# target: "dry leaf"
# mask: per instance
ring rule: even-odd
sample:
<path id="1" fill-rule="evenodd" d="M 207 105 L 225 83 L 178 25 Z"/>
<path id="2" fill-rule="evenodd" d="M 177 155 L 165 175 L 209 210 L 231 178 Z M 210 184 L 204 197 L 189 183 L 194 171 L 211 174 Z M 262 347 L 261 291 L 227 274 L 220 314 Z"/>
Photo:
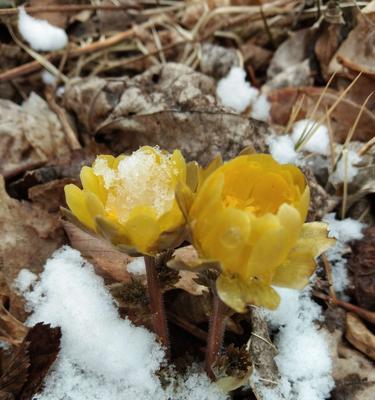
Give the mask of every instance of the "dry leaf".
<path id="1" fill-rule="evenodd" d="M 0 377 L 0 400 L 10 399 L 14 399 L 21 391 L 28 378 L 29 374 L 30 359 L 28 352 L 28 345 L 21 345 L 20 347 L 16 348 L 10 357 L 4 364 L 2 369 L 2 373 Z"/>
<path id="2" fill-rule="evenodd" d="M 1 301 L 0 304 L 0 340 L 13 346 L 18 345 L 22 342 L 28 331 L 28 328 L 21 322 L 16 318 L 5 308 L 4 303 L 10 299 L 2 294 L 0 296 Z"/>
<path id="3" fill-rule="evenodd" d="M 34 165 L 45 163 L 51 159 L 68 155 L 70 151 L 59 121 L 56 115 L 49 109 L 47 103 L 33 92 L 25 103 L 20 106 L 8 100 L 0 99 L 0 173 L 6 176 L 16 175 Z"/>
<path id="4" fill-rule="evenodd" d="M 74 80 L 67 86 L 65 94 L 65 104 L 76 113 L 80 121 L 91 135 L 95 135 L 105 141 L 114 153 L 132 151 L 143 145 L 157 145 L 167 150 L 179 148 L 188 159 L 195 159 L 205 165 L 221 152 L 225 159 L 236 155 L 245 147 L 252 146 L 258 151 L 266 151 L 265 136 L 269 133 L 266 125 L 234 113 L 217 104 L 216 95 L 216 85 L 214 80 L 180 64 L 165 64 L 166 65 L 152 67 L 144 73 L 131 79 L 106 80 L 98 78 L 90 78 Z"/>
<path id="5" fill-rule="evenodd" d="M 359 317 L 352 313 L 347 313 L 346 320 L 346 337 L 351 344 L 371 359 L 375 360 L 375 335 L 368 330 L 366 326 Z"/>
<path id="6" fill-rule="evenodd" d="M 354 274 L 356 299 L 359 305 L 371 311 L 375 311 L 375 226 L 373 225 L 365 230 L 363 239 L 354 244 L 353 249 L 353 256 L 350 261 L 350 268 Z"/>
<path id="7" fill-rule="evenodd" d="M 200 68 L 203 73 L 210 76 L 214 77 L 215 79 L 219 79 L 227 75 L 230 69 L 235 66 L 239 66 L 239 58 L 238 54 L 235 49 L 226 48 L 221 46 L 215 45 L 208 43 L 204 43 L 202 46 L 202 54 L 200 62 Z"/>
<path id="8" fill-rule="evenodd" d="M 208 292 L 208 288 L 202 285 L 198 284 L 195 280 L 197 279 L 198 275 L 197 273 L 189 271 L 179 271 L 180 280 L 174 285 L 174 288 L 183 290 L 194 296 L 199 296 L 203 294 L 204 292 Z"/>
<path id="9" fill-rule="evenodd" d="M 64 243 L 65 239 L 64 233 L 56 214 L 51 214 L 42 209 L 38 206 L 26 201 L 20 201 L 10 198 L 5 190 L 4 182 L 0 177 L 0 230 L 2 233 L 2 239 L 0 242 L 0 264 L 6 283 L 10 287 L 22 268 L 27 268 L 36 273 L 41 271 L 42 267 L 46 260 L 58 248 Z M 10 310 L 16 317 L 17 315 L 12 309 L 12 300 Z"/>
<path id="10" fill-rule="evenodd" d="M 370 75 L 375 76 L 375 65 L 374 61 L 375 53 L 375 38 L 374 34 L 375 20 L 375 13 L 362 16 L 359 14 L 357 26 L 350 32 L 348 37 L 341 45 L 331 62 L 329 66 L 330 73 L 337 72 L 345 72 L 344 67 L 348 68 L 355 71 L 362 72 Z"/>
<path id="11" fill-rule="evenodd" d="M 38 323 L 30 329 L 22 345 L 27 348 L 30 362 L 30 365 L 28 369 L 28 378 L 23 387 L 19 400 L 28 400 L 32 399 L 34 395 L 40 391 L 44 379 L 57 356 L 60 349 L 61 329 L 58 327 L 53 328 L 42 323 Z"/>
<path id="12" fill-rule="evenodd" d="M 69 239 L 71 246 L 79 251 L 83 257 L 93 264 L 96 273 L 104 278 L 108 282 L 118 282 L 129 283 L 131 280 L 131 274 L 127 271 L 126 266 L 133 258 L 124 253 L 122 253 L 117 250 L 109 243 L 101 239 L 95 237 L 83 231 L 67 221 L 63 221 L 63 225 Z"/>
<path id="13" fill-rule="evenodd" d="M 335 381 L 335 387 L 332 393 L 332 400 L 373 400 L 373 395 L 375 387 L 375 371 L 372 362 L 361 353 L 348 346 L 346 341 L 342 340 L 342 330 L 335 330 L 333 333 L 325 332 L 328 343 L 331 350 L 331 356 L 333 364 L 333 377 Z"/>

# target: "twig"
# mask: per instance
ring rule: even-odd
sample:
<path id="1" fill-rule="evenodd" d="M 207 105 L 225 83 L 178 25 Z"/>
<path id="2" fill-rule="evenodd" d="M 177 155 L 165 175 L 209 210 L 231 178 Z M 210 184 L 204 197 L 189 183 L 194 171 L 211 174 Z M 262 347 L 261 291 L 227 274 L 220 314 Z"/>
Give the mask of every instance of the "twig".
<path id="1" fill-rule="evenodd" d="M 69 58 L 75 58 L 80 56 L 86 54 L 106 49 L 133 37 L 137 35 L 137 30 L 133 28 L 126 31 L 118 33 L 109 38 L 91 43 L 85 46 L 71 50 L 69 54 Z M 0 75 L 0 82 L 14 79 L 27 74 L 41 70 L 44 67 L 37 61 L 31 61 L 33 62 L 26 63 L 18 67 L 13 68 L 1 74 Z M 50 62 L 58 60 L 63 56 L 64 52 L 57 52 L 46 55 L 45 59 Z M 152 26 L 156 21 L 151 19 L 150 20 L 138 26 L 140 27 L 145 28 Z"/>
<path id="2" fill-rule="evenodd" d="M 354 312 L 364 319 L 373 324 L 375 324 L 375 312 L 372 312 L 355 305 L 352 304 L 341 300 L 337 298 L 333 298 L 323 293 L 318 291 L 314 291 L 313 294 L 314 296 L 343 308 L 348 311 Z"/>
<path id="3" fill-rule="evenodd" d="M 366 143 L 359 149 L 358 154 L 360 156 L 364 155 L 371 147 L 375 145 L 375 136 Z"/>
<path id="4" fill-rule="evenodd" d="M 55 101 L 51 88 L 46 88 L 45 95 L 48 103 L 51 109 L 57 116 L 61 124 L 66 136 L 69 146 L 73 150 L 81 149 L 81 145 L 78 140 L 75 133 L 70 125 L 65 112 Z"/>
<path id="5" fill-rule="evenodd" d="M 132 6 L 126 5 L 106 5 L 100 4 L 96 5 L 90 4 L 65 4 L 63 5 L 56 5 L 36 6 L 26 7 L 25 9 L 28 14 L 43 13 L 73 13 L 88 10 L 95 11 L 99 10 L 108 11 L 113 11 L 113 12 L 121 10 L 138 9 L 141 7 L 133 5 Z M 19 11 L 18 8 L 8 8 L 6 9 L 0 9 L 0 16 L 9 16 L 18 14 Z"/>
<path id="6" fill-rule="evenodd" d="M 166 350 L 166 354 L 169 359 L 170 357 L 170 352 L 169 337 L 167 320 L 166 318 L 162 290 L 159 284 L 158 274 L 156 268 L 155 257 L 145 255 L 144 257 L 146 269 L 147 284 L 150 301 L 150 306 L 152 315 L 152 319 L 154 331 L 160 339 Z"/>
<path id="7" fill-rule="evenodd" d="M 167 313 L 169 321 L 180 327 L 202 341 L 206 342 L 207 338 L 207 334 L 206 332 L 195 325 L 191 323 L 185 319 L 170 311 L 167 312 Z"/>
<path id="8" fill-rule="evenodd" d="M 328 260 L 327 256 L 324 253 L 322 256 L 323 263 L 327 278 L 329 286 L 329 292 L 332 298 L 335 299 L 336 299 L 336 294 L 333 285 L 333 277 L 332 266 Z"/>
<path id="9" fill-rule="evenodd" d="M 216 293 L 214 293 L 213 298 L 213 309 L 209 327 L 207 349 L 206 347 L 205 369 L 207 374 L 210 378 L 214 380 L 215 376 L 212 370 L 212 366 L 215 362 L 220 354 L 225 329 L 226 321 L 227 315 L 226 317 L 227 306 L 224 304 Z"/>

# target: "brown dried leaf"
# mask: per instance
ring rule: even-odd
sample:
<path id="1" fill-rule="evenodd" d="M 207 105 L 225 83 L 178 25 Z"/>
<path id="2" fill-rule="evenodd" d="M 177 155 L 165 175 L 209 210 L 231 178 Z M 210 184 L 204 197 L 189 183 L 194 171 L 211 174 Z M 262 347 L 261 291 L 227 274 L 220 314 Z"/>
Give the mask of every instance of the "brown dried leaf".
<path id="1" fill-rule="evenodd" d="M 10 287 L 21 269 L 26 267 L 36 273 L 40 272 L 43 264 L 52 253 L 64 243 L 65 238 L 57 214 L 50 214 L 38 206 L 26 201 L 20 201 L 10 198 L 5 190 L 4 182 L 0 177 L 0 230 L 2 233 L 2 239 L 0 242 L 0 264 L 6 283 Z M 16 316 L 18 315 L 13 311 L 11 302 L 10 311 Z"/>
<path id="2" fill-rule="evenodd" d="M 2 374 L 0 377 L 0 399 L 12 399 L 20 393 L 29 376 L 30 358 L 29 359 L 28 346 L 26 345 L 21 345 L 20 347 L 16 348 L 10 358 L 6 360 L 5 364 L 2 369 Z"/>
<path id="3" fill-rule="evenodd" d="M 375 226 L 371 226 L 364 231 L 364 238 L 353 245 L 353 255 L 350 261 L 350 268 L 354 274 L 355 290 L 356 299 L 359 305 L 371 311 L 375 311 Z"/>
<path id="4" fill-rule="evenodd" d="M 375 53 L 375 38 L 374 34 L 375 20 L 375 13 L 364 16 L 359 14 L 357 26 L 350 32 L 347 38 L 340 47 L 329 65 L 329 69 L 330 73 L 337 72 L 341 73 L 345 71 L 344 67 L 354 71 L 363 72 L 372 76 L 375 76 L 375 65 L 374 61 Z"/>
<path id="5" fill-rule="evenodd" d="M 332 333 L 325 331 L 326 336 L 331 352 L 331 356 L 333 364 L 333 377 L 335 381 L 335 387 L 332 393 L 332 400 L 372 400 L 375 387 L 375 371 L 372 362 L 361 353 L 348 346 L 346 341 L 342 341 L 342 330 L 337 330 Z"/>
<path id="6" fill-rule="evenodd" d="M 176 283 L 174 287 L 177 289 L 181 289 L 185 291 L 194 296 L 199 296 L 208 291 L 208 288 L 204 286 L 197 283 L 196 280 L 198 277 L 198 273 L 193 272 L 189 271 L 179 271 L 180 280 Z"/>
<path id="7" fill-rule="evenodd" d="M 202 56 L 200 62 L 200 68 L 203 73 L 210 76 L 214 77 L 215 79 L 219 79 L 226 75 L 233 66 L 239 66 L 239 59 L 238 54 L 235 49 L 227 48 L 221 46 L 215 45 L 208 43 L 204 43 L 202 47 Z"/>
<path id="8" fill-rule="evenodd" d="M 358 316 L 352 313 L 347 313 L 346 320 L 346 338 L 355 348 L 359 350 L 371 359 L 375 360 L 375 335 L 370 332 L 365 325 Z"/>
<path id="9" fill-rule="evenodd" d="M 87 259 L 94 266 L 96 273 L 104 278 L 108 282 L 118 282 L 129 283 L 131 280 L 131 274 L 127 271 L 126 266 L 133 258 L 117 250 L 109 243 L 99 238 L 93 236 L 81 230 L 71 223 L 66 221 L 63 221 L 64 228 L 69 238 L 70 243 L 72 247 L 80 251 L 83 257 Z"/>
<path id="10" fill-rule="evenodd" d="M 68 108 L 74 111 L 91 135 L 98 135 L 106 141 L 113 152 L 118 153 L 134 150 L 143 145 L 159 145 L 167 150 L 181 149 L 186 157 L 207 164 L 220 152 L 226 158 L 237 155 L 244 147 L 252 146 L 258 151 L 265 151 L 265 137 L 268 133 L 268 128 L 265 124 L 251 120 L 229 111 L 218 104 L 216 98 L 216 85 L 214 80 L 183 65 L 177 64 L 167 64 L 153 67 L 144 73 L 131 79 L 126 78 L 108 81 L 98 78 L 92 78 L 73 80 L 67 87 L 65 94 L 65 102 Z"/>
<path id="11" fill-rule="evenodd" d="M 22 342 L 28 331 L 28 328 L 21 322 L 16 318 L 5 308 L 4 303 L 9 300 L 7 297 L 2 294 L 0 296 L 1 301 L 0 306 L 0 340 L 5 342 L 11 345 L 18 345 Z"/>
<path id="12" fill-rule="evenodd" d="M 268 80 L 265 87 L 272 88 L 276 88 L 292 86 L 303 86 L 312 84 L 312 72 L 310 68 L 308 60 L 311 49 L 311 43 L 314 39 L 316 31 L 316 28 L 308 28 L 293 33 L 291 37 L 282 43 L 277 49 L 274 54 L 267 72 Z"/>
<path id="13" fill-rule="evenodd" d="M 39 323 L 32 327 L 26 337 L 22 346 L 27 347 L 30 361 L 30 366 L 28 372 L 28 379 L 23 387 L 19 400 L 28 400 L 32 399 L 34 395 L 40 391 L 43 381 L 51 366 L 55 361 L 60 349 L 61 329 L 58 327 L 53 328 L 42 323 Z"/>
<path id="14" fill-rule="evenodd" d="M 33 92 L 28 99 L 20 106 L 8 100 L 4 100 L 0 99 L 0 119 L 2 122 L 0 126 L 0 173 L 6 176 L 14 175 L 27 169 L 32 165 L 44 163 L 54 158 L 68 155 L 70 151 L 69 147 L 57 116 L 50 110 L 46 102 Z"/>

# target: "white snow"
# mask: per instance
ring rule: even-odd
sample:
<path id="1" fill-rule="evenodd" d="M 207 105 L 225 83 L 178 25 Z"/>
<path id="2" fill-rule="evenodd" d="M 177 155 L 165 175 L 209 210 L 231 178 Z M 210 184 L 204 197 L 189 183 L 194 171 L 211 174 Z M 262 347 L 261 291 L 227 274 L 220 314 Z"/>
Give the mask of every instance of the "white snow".
<path id="1" fill-rule="evenodd" d="M 266 317 L 271 328 L 277 332 L 275 342 L 279 353 L 275 358 L 281 377 L 278 387 L 274 389 L 265 388 L 255 373 L 253 383 L 262 394 L 264 399 L 269 400 L 323 400 L 327 398 L 334 385 L 332 375 L 332 366 L 328 344 L 323 333 L 319 331 L 318 325 L 314 322 L 322 319 L 321 309 L 311 298 L 310 294 L 311 288 L 307 287 L 301 292 L 291 289 L 275 288 L 281 297 L 281 303 L 278 309 L 274 311 L 264 311 Z"/>
<path id="2" fill-rule="evenodd" d="M 258 89 L 251 87 L 250 83 L 246 81 L 246 73 L 241 67 L 232 67 L 227 76 L 223 78 L 218 82 L 217 89 L 217 95 L 223 105 L 231 108 L 240 113 L 244 111 L 247 107 L 257 99 L 259 93 Z"/>
<path id="3" fill-rule="evenodd" d="M 301 161 L 300 155 L 295 149 L 294 143 L 292 139 L 289 135 L 269 135 L 266 139 L 271 154 L 274 159 L 281 164 L 295 164 L 300 165 Z"/>
<path id="4" fill-rule="evenodd" d="M 65 47 L 68 42 L 68 37 L 65 31 L 62 29 L 52 25 L 46 20 L 37 19 L 27 14 L 24 7 L 19 7 L 18 29 L 24 40 L 26 40 L 33 49 L 39 51 L 50 51 L 59 50 Z"/>
<path id="5" fill-rule="evenodd" d="M 145 266 L 145 262 L 143 257 L 135 257 L 127 266 L 127 268 L 128 272 L 129 272 L 136 275 L 145 275 L 146 273 Z"/>
<path id="6" fill-rule="evenodd" d="M 37 276 L 29 270 L 27 269 L 22 269 L 19 273 L 16 279 L 13 283 L 13 285 L 12 285 L 14 289 L 20 292 L 24 292 L 30 289 L 34 284 L 37 280 Z"/>
<path id="7" fill-rule="evenodd" d="M 54 75 L 49 72 L 50 71 L 44 70 L 41 75 L 42 80 L 44 84 L 48 85 L 52 85 L 56 82 L 56 78 L 55 75 Z"/>
<path id="8" fill-rule="evenodd" d="M 302 149 L 310 152 L 324 155 L 328 155 L 330 153 L 328 129 L 325 125 L 321 124 L 318 126 L 316 121 L 311 120 L 307 119 L 297 121 L 293 126 L 292 133 L 292 138 L 295 144 L 300 140 L 301 136 L 305 137 L 310 131 L 309 138 L 302 147 Z"/>
<path id="9" fill-rule="evenodd" d="M 29 307 L 33 312 L 27 321 L 29 327 L 41 321 L 62 328 L 61 348 L 58 357 L 48 375 L 42 392 L 35 398 L 39 400 L 65 400 L 69 399 L 90 400 L 124 400 L 137 398 L 144 400 L 164 400 L 168 398 L 200 400 L 223 400 L 227 398 L 203 373 L 197 372 L 181 377 L 174 377 L 169 387 L 163 389 L 156 373 L 165 363 L 163 348 L 156 342 L 154 334 L 142 327 L 136 327 L 127 319 L 121 319 L 111 296 L 104 285 L 103 279 L 96 275 L 92 266 L 82 258 L 77 251 L 65 246 L 55 253 L 47 262 L 38 282 L 34 282 L 30 274 L 23 271 L 18 279 L 18 289 L 22 291 Z M 31 289 L 25 289 L 29 282 L 33 282 Z"/>
<path id="10" fill-rule="evenodd" d="M 365 224 L 350 218 L 339 220 L 336 219 L 335 213 L 330 213 L 324 216 L 323 221 L 328 224 L 329 236 L 337 239 L 336 244 L 325 253 L 332 266 L 333 280 L 333 286 L 335 291 L 345 298 L 343 294 L 348 284 L 347 259 L 343 256 L 348 252 L 348 242 L 355 240 L 360 240 L 363 236 L 362 230 L 365 228 Z"/>
<path id="11" fill-rule="evenodd" d="M 174 175 L 178 173 L 169 154 L 163 153 L 158 147 L 154 147 L 152 153 L 146 151 L 142 148 L 134 152 L 120 161 L 116 170 L 109 168 L 105 159 L 98 158 L 94 163 L 93 172 L 98 176 L 103 176 L 105 187 L 110 189 L 105 206 L 107 212 L 117 215 L 120 222 L 126 222 L 132 210 L 137 206 L 151 207 L 155 212 L 158 218 L 172 207 L 175 196 Z"/>
<path id="12" fill-rule="evenodd" d="M 258 120 L 264 121 L 268 121 L 270 117 L 271 104 L 268 101 L 266 95 L 262 94 L 260 94 L 256 99 L 253 105 L 252 106 L 251 117 Z"/>
<path id="13" fill-rule="evenodd" d="M 352 150 L 348 150 L 347 156 L 342 156 L 337 163 L 336 168 L 333 174 L 331 174 L 329 178 L 331 182 L 335 184 L 343 182 L 347 179 L 347 182 L 351 182 L 358 172 L 358 168 L 354 166 L 361 162 L 361 157 L 357 153 L 357 152 Z"/>

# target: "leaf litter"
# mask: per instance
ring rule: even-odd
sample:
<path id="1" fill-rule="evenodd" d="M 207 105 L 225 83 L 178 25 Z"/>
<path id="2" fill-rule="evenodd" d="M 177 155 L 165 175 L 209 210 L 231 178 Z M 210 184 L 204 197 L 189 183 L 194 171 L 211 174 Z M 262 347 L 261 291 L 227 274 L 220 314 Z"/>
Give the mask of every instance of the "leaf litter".
<path id="1" fill-rule="evenodd" d="M 371 360 L 374 356 L 373 318 L 375 289 L 373 229 L 374 223 L 374 99 L 368 97 L 374 89 L 373 30 L 375 19 L 373 0 L 356 6 L 325 1 L 319 6 L 287 1 L 267 1 L 260 8 L 251 1 L 166 2 L 128 1 L 73 4 L 51 1 L 47 3 L 32 0 L 26 10 L 33 22 L 20 10 L 20 30 L 7 31 L 11 23 L 16 28 L 18 9 L 0 7 L 0 25 L 5 38 L 0 64 L 0 171 L 4 178 L 1 182 L 0 222 L 2 237 L 0 248 L 0 290 L 1 398 L 38 399 L 142 398 L 205 399 L 237 398 L 318 400 L 372 400 L 374 378 Z M 219 153 L 227 160 L 246 148 L 271 153 L 279 162 L 299 165 L 309 179 L 312 196 L 309 218 L 326 219 L 338 244 L 326 254 L 309 286 L 301 293 L 282 289 L 280 309 L 274 312 L 253 310 L 245 315 L 233 314 L 228 319 L 220 368 L 233 391 L 226 395 L 203 373 L 201 364 L 211 309 L 208 288 L 212 279 L 197 272 L 180 272 L 175 276 L 165 275 L 165 303 L 170 320 L 171 339 L 176 349 L 171 366 L 151 329 L 143 263 L 116 250 L 61 219 L 59 208 L 64 205 L 63 185 L 77 182 L 81 166 L 90 164 L 97 153 L 115 154 L 132 152 L 142 145 L 157 145 L 168 150 L 181 149 L 185 157 L 207 164 Z M 68 38 L 68 52 L 45 46 L 47 37 L 39 37 L 35 23 L 59 26 L 59 46 Z M 192 260 L 191 250 L 181 247 L 179 262 Z M 18 44 L 23 37 L 34 50 Z M 356 78 L 355 86 L 344 92 Z"/>

